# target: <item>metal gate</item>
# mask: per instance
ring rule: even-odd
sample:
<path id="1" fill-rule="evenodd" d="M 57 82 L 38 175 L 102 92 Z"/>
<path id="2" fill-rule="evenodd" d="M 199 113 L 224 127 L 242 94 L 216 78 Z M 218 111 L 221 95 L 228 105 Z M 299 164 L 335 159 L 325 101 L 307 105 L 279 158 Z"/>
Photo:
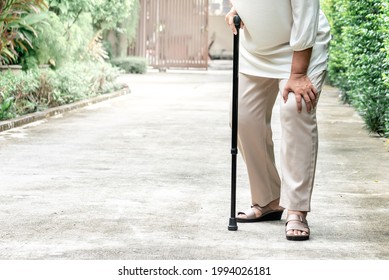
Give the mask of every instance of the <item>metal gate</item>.
<path id="1" fill-rule="evenodd" d="M 207 69 L 208 53 L 208 0 L 141 0 L 141 11 L 136 48 L 137 55 L 146 57 L 150 66 L 160 69 L 164 69 L 172 67 L 199 68 L 203 68 Z"/>

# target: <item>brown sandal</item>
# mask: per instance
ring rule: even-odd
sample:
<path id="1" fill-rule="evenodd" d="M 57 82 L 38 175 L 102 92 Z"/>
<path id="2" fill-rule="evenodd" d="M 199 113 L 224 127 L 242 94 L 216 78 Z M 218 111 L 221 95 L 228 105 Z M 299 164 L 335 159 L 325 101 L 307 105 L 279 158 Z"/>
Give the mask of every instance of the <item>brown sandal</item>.
<path id="1" fill-rule="evenodd" d="M 286 239 L 288 240 L 299 241 L 308 240 L 310 235 L 310 230 L 308 224 L 308 223 L 305 217 L 295 214 L 290 214 L 287 216 L 287 220 L 285 225 L 285 229 Z M 288 234 L 288 230 L 289 232 L 291 230 L 296 230 L 301 231 L 307 233 L 306 235 L 300 235 Z"/>

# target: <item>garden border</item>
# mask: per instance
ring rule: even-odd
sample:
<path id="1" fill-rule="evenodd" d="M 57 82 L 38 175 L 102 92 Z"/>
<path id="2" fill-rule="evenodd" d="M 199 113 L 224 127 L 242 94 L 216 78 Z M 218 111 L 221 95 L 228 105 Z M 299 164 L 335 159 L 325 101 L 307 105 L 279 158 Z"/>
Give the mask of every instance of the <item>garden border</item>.
<path id="1" fill-rule="evenodd" d="M 33 113 L 22 116 L 12 119 L 4 121 L 0 121 L 0 132 L 1 132 L 17 127 L 50 117 L 67 112 L 77 109 L 85 107 L 89 105 L 93 104 L 107 100 L 127 94 L 131 92 L 127 86 L 121 89 L 112 93 L 104 94 L 91 98 L 64 105 Z"/>

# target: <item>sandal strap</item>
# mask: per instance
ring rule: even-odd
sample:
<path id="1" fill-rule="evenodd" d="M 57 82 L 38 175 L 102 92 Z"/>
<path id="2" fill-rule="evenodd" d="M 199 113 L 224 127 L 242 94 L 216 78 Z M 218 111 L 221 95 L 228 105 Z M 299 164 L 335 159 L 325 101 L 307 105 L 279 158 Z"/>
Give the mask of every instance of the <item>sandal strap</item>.
<path id="1" fill-rule="evenodd" d="M 240 214 L 246 215 L 247 220 L 248 219 L 251 219 L 256 218 L 255 212 L 251 209 L 253 208 L 251 208 L 237 213 L 239 214 L 237 215 L 242 215 Z"/>
<path id="2" fill-rule="evenodd" d="M 238 212 L 238 215 L 242 214 L 246 215 L 247 219 L 253 219 L 257 218 L 256 214 L 253 209 L 254 208 L 259 209 L 257 210 L 261 211 L 262 215 L 263 215 L 261 208 L 257 205 L 252 205 L 254 206 L 250 206 L 252 207 L 241 212 Z"/>
<path id="3" fill-rule="evenodd" d="M 300 215 L 294 214 L 290 214 L 287 216 L 286 227 L 286 231 L 292 230 L 296 230 L 303 231 L 309 234 L 310 230 L 306 218 Z"/>
<path id="4" fill-rule="evenodd" d="M 288 214 L 286 223 L 288 223 L 290 221 L 298 221 L 302 223 L 306 224 L 308 223 L 305 217 L 302 216 L 297 214 Z"/>

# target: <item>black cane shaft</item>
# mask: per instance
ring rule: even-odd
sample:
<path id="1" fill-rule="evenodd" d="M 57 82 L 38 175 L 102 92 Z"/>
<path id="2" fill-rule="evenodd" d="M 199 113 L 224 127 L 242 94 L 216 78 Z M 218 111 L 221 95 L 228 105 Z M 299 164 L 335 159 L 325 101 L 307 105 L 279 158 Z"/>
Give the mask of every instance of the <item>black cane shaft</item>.
<path id="1" fill-rule="evenodd" d="M 237 156 L 232 154 L 231 178 L 231 210 L 230 223 L 229 230 L 237 230 L 236 220 L 235 216 L 236 210 L 236 168 Z"/>
<path id="2" fill-rule="evenodd" d="M 232 125 L 231 150 L 232 159 L 231 170 L 231 212 L 228 229 L 231 231 L 235 231 L 238 229 L 235 215 L 236 211 L 236 182 L 237 156 L 238 152 L 237 145 L 238 119 L 238 92 L 239 84 L 238 86 L 239 48 L 239 38 L 240 20 L 239 16 L 234 16 L 234 24 L 237 30 L 237 34 L 234 36 L 233 49 L 233 85 L 232 108 L 232 120 L 231 127 Z"/>
<path id="3" fill-rule="evenodd" d="M 238 118 L 238 90 L 239 86 L 238 83 L 239 79 L 238 81 L 239 53 L 239 32 L 238 34 L 234 36 L 234 44 L 233 65 L 233 105 L 232 103 L 233 108 L 232 131 L 233 136 L 232 139 L 232 150 L 236 149 L 237 147 L 237 140 Z"/>

